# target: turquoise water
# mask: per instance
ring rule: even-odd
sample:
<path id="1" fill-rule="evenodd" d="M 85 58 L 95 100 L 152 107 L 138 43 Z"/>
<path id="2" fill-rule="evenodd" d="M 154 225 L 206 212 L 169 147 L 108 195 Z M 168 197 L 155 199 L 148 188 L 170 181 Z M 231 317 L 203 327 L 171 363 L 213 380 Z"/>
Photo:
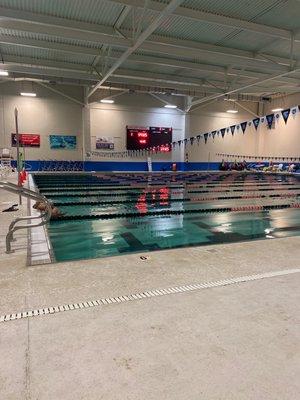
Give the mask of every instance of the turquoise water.
<path id="1" fill-rule="evenodd" d="M 144 175 L 134 174 L 128 178 L 127 186 L 120 188 L 120 183 L 127 183 L 123 176 L 105 174 L 94 177 L 87 176 L 69 178 L 61 176 L 38 176 L 36 180 L 41 192 L 54 202 L 65 215 L 65 220 L 50 222 L 48 230 L 56 261 L 63 261 L 111 256 L 133 253 L 209 244 L 227 243 L 259 239 L 274 240 L 274 238 L 300 235 L 300 209 L 292 208 L 260 211 L 256 212 L 215 212 L 221 207 L 274 206 L 279 207 L 299 202 L 300 190 L 300 179 L 290 176 L 282 176 L 254 174 L 193 174 L 173 177 L 172 187 L 168 184 L 163 185 L 164 175 L 156 177 L 157 187 L 150 186 Z M 180 215 L 148 215 L 152 212 L 176 212 Z M 116 187 L 106 188 L 110 178 Z M 199 209 L 211 211 L 208 213 L 197 212 Z M 100 219 L 108 215 L 113 217 L 110 219 Z M 195 182 L 190 184 L 191 175 Z M 170 175 L 166 180 L 170 181 Z"/>
<path id="2" fill-rule="evenodd" d="M 148 217 L 146 222 L 141 218 L 121 218 L 109 220 L 83 220 L 71 222 L 58 222 L 51 224 L 49 231 L 51 241 L 57 261 L 62 261 L 118 255 L 126 253 L 140 252 L 196 245 L 244 241 L 253 239 L 291 236 L 300 234 L 300 212 L 296 210 L 278 210 L 269 212 L 251 213 L 226 213 L 211 215 L 204 215 L 200 214 L 172 216 Z"/>

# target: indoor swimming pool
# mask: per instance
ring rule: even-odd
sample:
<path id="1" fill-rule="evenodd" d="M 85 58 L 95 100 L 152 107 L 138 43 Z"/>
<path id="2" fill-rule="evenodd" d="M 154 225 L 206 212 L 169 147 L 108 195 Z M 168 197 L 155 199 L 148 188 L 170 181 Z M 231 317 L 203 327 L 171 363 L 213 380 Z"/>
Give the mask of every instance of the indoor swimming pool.
<path id="1" fill-rule="evenodd" d="M 298 207 L 300 192 L 300 178 L 296 176 L 255 173 L 180 173 L 130 174 L 105 173 L 101 174 L 36 174 L 35 181 L 38 188 L 63 214 L 62 219 L 49 223 L 48 232 L 56 261 L 63 261 L 112 256 L 140 252 L 213 244 L 227 243 L 257 239 L 272 239 L 300 234 L 300 211 Z"/>

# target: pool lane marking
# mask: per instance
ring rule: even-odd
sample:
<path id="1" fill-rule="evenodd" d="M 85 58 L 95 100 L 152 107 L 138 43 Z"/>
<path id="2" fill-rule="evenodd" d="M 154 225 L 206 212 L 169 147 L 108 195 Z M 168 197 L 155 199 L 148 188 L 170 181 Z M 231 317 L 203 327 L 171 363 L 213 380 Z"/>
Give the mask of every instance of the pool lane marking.
<path id="1" fill-rule="evenodd" d="M 145 298 L 149 298 L 173 294 L 190 292 L 205 289 L 226 286 L 275 277 L 298 273 L 300 273 L 300 268 L 296 269 L 291 269 L 271 272 L 226 279 L 208 282 L 171 287 L 162 289 L 153 289 L 142 292 L 126 295 L 122 295 L 115 297 L 110 297 L 87 301 L 56 306 L 51 306 L 43 308 L 14 313 L 4 315 L 0 316 L 0 323 L 16 320 L 63 312 L 90 308 L 93 307 L 101 306 L 145 299 Z"/>
<path id="2" fill-rule="evenodd" d="M 89 220 L 97 219 L 100 220 L 104 220 L 124 218 L 142 218 L 150 216 L 168 216 L 172 215 L 195 214 L 199 213 L 200 214 L 225 213 L 234 212 L 259 212 L 263 211 L 300 208 L 300 203 L 295 203 L 291 202 L 287 204 L 274 204 L 248 205 L 231 207 L 215 207 L 214 204 L 212 208 L 190 209 L 185 210 L 181 209 L 169 209 L 153 211 L 139 212 L 126 212 L 102 214 L 79 214 L 81 215 L 73 214 L 68 214 L 60 216 L 55 222 L 64 221 Z"/>

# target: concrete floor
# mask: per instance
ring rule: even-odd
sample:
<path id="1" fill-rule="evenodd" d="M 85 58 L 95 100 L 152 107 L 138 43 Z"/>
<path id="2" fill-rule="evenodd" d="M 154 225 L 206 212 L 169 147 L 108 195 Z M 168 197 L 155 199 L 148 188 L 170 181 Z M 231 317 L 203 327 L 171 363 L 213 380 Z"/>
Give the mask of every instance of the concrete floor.
<path id="1" fill-rule="evenodd" d="M 300 370 L 299 289 L 300 273 L 197 291 L 177 294 L 112 305 L 0 323 L 0 399 L 77 400 L 158 399 L 252 400 L 295 400 L 299 398 L 300 388 L 299 374 Z M 142 261 L 137 254 L 102 259 L 28 267 L 26 263 L 27 242 L 25 233 L 17 234 L 16 253 L 4 255 L 4 233 L 12 215 L 1 213 L 0 260 L 0 315 L 45 307 L 141 292 L 148 290 L 203 282 L 300 267 L 300 237 L 172 250 L 151 253 L 148 260 Z M 7 206 L 2 203 L 15 199 L 0 190 L 0 210 Z"/>

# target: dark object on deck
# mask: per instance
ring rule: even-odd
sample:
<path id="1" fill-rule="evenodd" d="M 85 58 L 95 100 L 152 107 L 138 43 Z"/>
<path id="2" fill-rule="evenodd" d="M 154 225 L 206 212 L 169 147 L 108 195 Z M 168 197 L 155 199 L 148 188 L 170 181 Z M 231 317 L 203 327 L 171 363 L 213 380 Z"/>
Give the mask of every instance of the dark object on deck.
<path id="1" fill-rule="evenodd" d="M 11 212 L 18 211 L 18 208 L 15 208 L 19 205 L 17 204 L 13 204 L 13 205 L 6 209 L 2 210 L 2 212 Z"/>

